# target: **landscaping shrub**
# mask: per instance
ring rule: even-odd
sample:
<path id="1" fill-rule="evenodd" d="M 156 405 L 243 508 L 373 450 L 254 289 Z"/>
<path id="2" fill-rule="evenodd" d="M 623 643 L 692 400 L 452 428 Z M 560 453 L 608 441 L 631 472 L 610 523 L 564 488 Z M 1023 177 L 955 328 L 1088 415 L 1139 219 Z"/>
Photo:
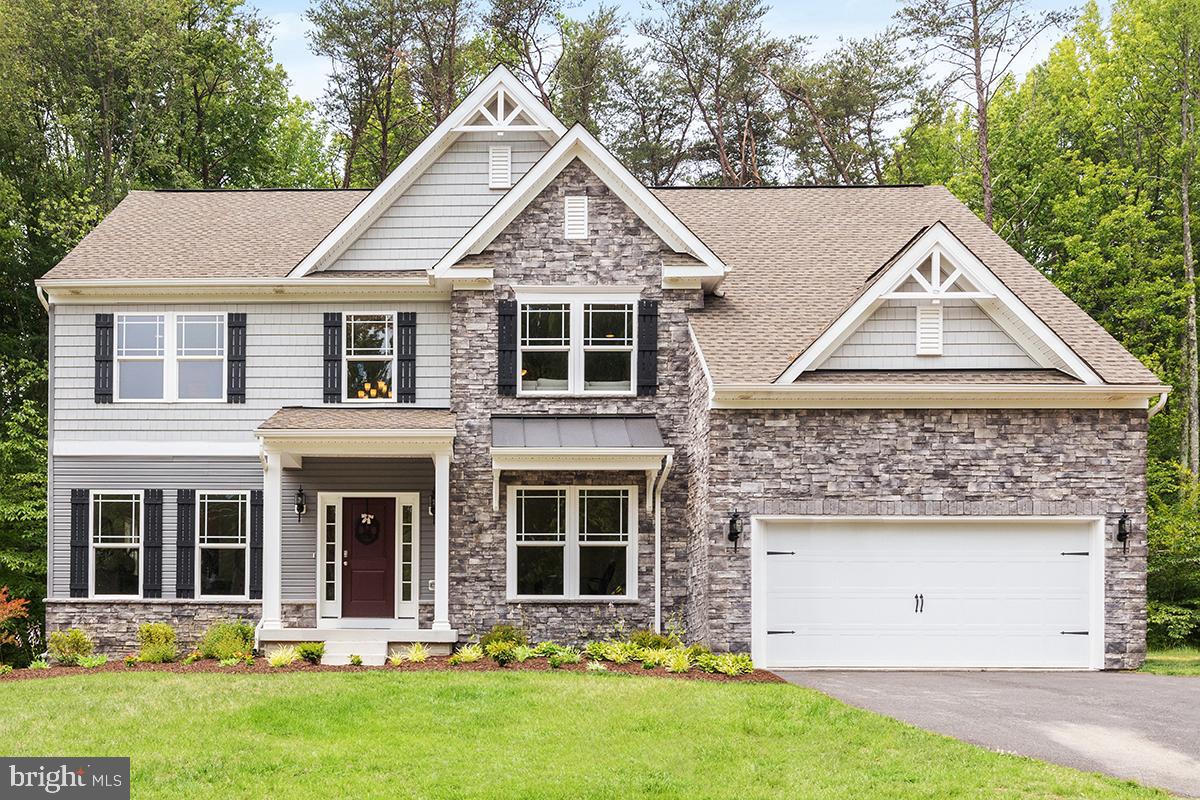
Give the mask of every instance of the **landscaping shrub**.
<path id="1" fill-rule="evenodd" d="M 489 643 L 484 647 L 484 652 L 500 666 L 505 667 L 515 659 L 514 650 L 518 645 L 512 641 L 506 640 L 497 640 Z"/>
<path id="2" fill-rule="evenodd" d="M 639 655 L 639 659 L 645 669 L 652 669 L 665 664 L 671 651 L 670 649 L 662 648 L 642 649 Z"/>
<path id="3" fill-rule="evenodd" d="M 250 622 L 240 621 L 221 621 L 214 623 L 205 633 L 198 648 L 204 658 L 212 658 L 220 661 L 232 658 L 243 658 L 253 650 L 254 636 L 254 626 Z"/>
<path id="4" fill-rule="evenodd" d="M 560 651 L 563 647 L 550 640 L 537 644 L 533 649 L 534 656 L 539 657 L 548 657 Z"/>
<path id="5" fill-rule="evenodd" d="M 349 664 L 352 666 L 363 666 L 363 661 L 360 655 L 354 654 L 349 655 Z"/>
<path id="6" fill-rule="evenodd" d="M 527 645 L 529 641 L 528 635 L 521 627 L 510 624 L 496 624 L 480 638 L 479 645 L 486 650 L 489 644 L 496 642 L 509 642 L 514 645 Z"/>
<path id="7" fill-rule="evenodd" d="M 754 667 L 751 657 L 745 653 L 723 653 L 716 656 L 714 667 L 717 672 L 730 676 L 737 676 L 751 673 Z"/>
<path id="8" fill-rule="evenodd" d="M 629 641 L 638 647 L 651 650 L 668 649 L 678 646 L 681 643 L 666 634 L 662 634 L 646 629 L 640 629 L 632 632 L 629 637 Z"/>
<path id="9" fill-rule="evenodd" d="M 127 668 L 131 668 L 135 666 L 139 663 L 140 659 L 137 654 L 128 654 L 124 659 L 124 664 Z"/>
<path id="10" fill-rule="evenodd" d="M 604 659 L 607 646 L 607 643 L 599 641 L 588 641 L 584 647 L 584 652 L 589 658 L 596 659 Z"/>
<path id="11" fill-rule="evenodd" d="M 49 652 L 56 662 L 66 666 L 75 666 L 80 664 L 80 659 L 93 655 L 94 645 L 91 639 L 83 630 L 75 628 L 57 631 L 50 634 L 48 645 Z"/>
<path id="12" fill-rule="evenodd" d="M 608 669 L 605 664 L 600 661 L 593 660 L 588 662 L 587 671 L 592 672 L 606 672 Z"/>
<path id="13" fill-rule="evenodd" d="M 580 652 L 576 649 L 572 647 L 559 647 L 556 652 L 552 653 L 548 658 L 548 662 L 551 668 L 556 669 L 565 664 L 572 664 L 579 663 L 582 659 Z"/>
<path id="14" fill-rule="evenodd" d="M 11 674 L 13 671 L 12 665 L 8 664 L 0 664 L 0 676 Z"/>
<path id="15" fill-rule="evenodd" d="M 1150 649 L 1163 649 L 1200 644 L 1200 610 L 1185 606 L 1153 601 L 1148 603 L 1147 642 Z"/>
<path id="16" fill-rule="evenodd" d="M 197 650 L 194 650 L 184 657 L 181 662 L 184 665 L 190 665 L 203 658 L 202 654 Z"/>
<path id="17" fill-rule="evenodd" d="M 668 672 L 677 673 L 685 673 L 689 671 L 692 665 L 692 660 L 687 650 L 676 649 L 671 651 L 666 661 L 665 665 Z"/>
<path id="18" fill-rule="evenodd" d="M 168 623 L 147 623 L 140 626 L 137 635 L 139 646 L 138 660 L 147 663 L 164 663 L 174 661 L 178 654 L 175 631 Z"/>
<path id="19" fill-rule="evenodd" d="M 522 663 L 535 656 L 535 650 L 527 645 L 516 645 L 513 649 L 513 658 L 518 663 Z"/>
<path id="20" fill-rule="evenodd" d="M 108 659 L 107 655 L 92 655 L 80 656 L 77 662 L 79 666 L 89 669 L 95 668 L 103 665 L 107 663 Z"/>
<path id="21" fill-rule="evenodd" d="M 296 651 L 299 657 L 308 663 L 316 665 L 320 663 L 323 657 L 325 649 L 325 642 L 304 642 L 296 645 Z"/>
<path id="22" fill-rule="evenodd" d="M 717 670 L 718 656 L 710 652 L 705 651 L 698 653 L 691 659 L 694 665 L 703 672 L 712 673 Z"/>
<path id="23" fill-rule="evenodd" d="M 274 649 L 268 657 L 268 664 L 273 668 L 279 668 L 290 666 L 300 659 L 297 648 L 293 646 L 282 646 Z"/>
<path id="24" fill-rule="evenodd" d="M 626 664 L 636 659 L 641 654 L 641 648 L 631 642 L 623 642 L 616 641 L 605 643 L 603 654 L 604 659 L 617 664 Z"/>
<path id="25" fill-rule="evenodd" d="M 482 647 L 477 644 L 469 644 L 460 648 L 449 658 L 448 663 L 451 665 L 455 665 L 478 662 L 483 658 L 484 653 Z"/>
<path id="26" fill-rule="evenodd" d="M 28 668 L 32 670 L 45 670 L 50 668 L 49 662 L 44 658 L 38 658 L 30 662 Z"/>
<path id="27" fill-rule="evenodd" d="M 403 663 L 424 663 L 429 658 L 430 653 L 427 647 L 421 642 L 413 642 L 402 650 L 394 651 L 389 657 L 389 662 L 394 666 L 398 666 Z"/>

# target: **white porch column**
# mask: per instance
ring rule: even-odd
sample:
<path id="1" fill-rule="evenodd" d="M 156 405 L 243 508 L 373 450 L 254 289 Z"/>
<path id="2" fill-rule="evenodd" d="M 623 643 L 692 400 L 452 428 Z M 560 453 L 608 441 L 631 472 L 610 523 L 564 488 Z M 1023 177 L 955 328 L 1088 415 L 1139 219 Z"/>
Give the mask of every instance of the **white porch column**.
<path id="1" fill-rule="evenodd" d="M 263 527 L 263 568 L 262 627 L 281 627 L 281 552 L 282 500 L 282 457 L 278 451 L 266 450 L 264 468 Z"/>
<path id="2" fill-rule="evenodd" d="M 433 630 L 450 630 L 448 615 L 449 569 L 449 518 L 450 496 L 450 453 L 446 451 L 434 455 L 435 477 L 435 570 Z"/>

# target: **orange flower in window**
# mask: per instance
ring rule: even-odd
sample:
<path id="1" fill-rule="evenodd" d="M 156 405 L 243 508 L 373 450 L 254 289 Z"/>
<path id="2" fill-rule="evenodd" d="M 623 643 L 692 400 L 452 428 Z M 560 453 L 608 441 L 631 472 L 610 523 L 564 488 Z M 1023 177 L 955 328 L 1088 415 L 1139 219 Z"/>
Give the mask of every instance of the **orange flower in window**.
<path id="1" fill-rule="evenodd" d="M 369 381 L 365 381 L 363 385 L 364 390 L 369 390 L 371 389 L 371 385 Z"/>
<path id="2" fill-rule="evenodd" d="M 365 398 L 366 394 L 363 390 L 359 390 L 357 393 L 357 397 L 361 399 Z"/>
<path id="3" fill-rule="evenodd" d="M 381 391 L 386 391 L 387 386 L 384 380 L 378 380 L 377 383 L 377 388 Z"/>
<path id="4" fill-rule="evenodd" d="M 377 390 L 375 389 L 371 389 L 370 392 L 370 397 L 374 399 L 377 395 Z"/>

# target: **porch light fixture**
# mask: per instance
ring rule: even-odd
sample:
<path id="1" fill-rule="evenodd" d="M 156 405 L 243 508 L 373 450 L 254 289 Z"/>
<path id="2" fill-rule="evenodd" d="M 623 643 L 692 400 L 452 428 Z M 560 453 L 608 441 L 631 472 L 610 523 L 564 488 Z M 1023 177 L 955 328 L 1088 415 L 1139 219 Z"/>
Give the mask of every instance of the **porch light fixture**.
<path id="1" fill-rule="evenodd" d="M 432 489 L 429 493 L 429 503 L 427 509 L 428 515 L 432 517 L 435 516 L 436 502 L 436 491 Z"/>
<path id="2" fill-rule="evenodd" d="M 1123 552 L 1128 553 L 1129 539 L 1132 534 L 1132 521 L 1127 513 L 1123 513 L 1118 521 L 1117 528 L 1116 540 L 1122 544 L 1123 548 Z"/>
<path id="3" fill-rule="evenodd" d="M 744 515 L 736 507 L 730 512 L 727 537 L 733 544 L 735 551 L 738 545 L 739 540 L 744 530 Z"/>
<path id="4" fill-rule="evenodd" d="M 306 496 L 302 486 L 297 489 L 294 499 L 294 508 L 298 522 L 301 520 L 307 509 L 306 500 Z"/>

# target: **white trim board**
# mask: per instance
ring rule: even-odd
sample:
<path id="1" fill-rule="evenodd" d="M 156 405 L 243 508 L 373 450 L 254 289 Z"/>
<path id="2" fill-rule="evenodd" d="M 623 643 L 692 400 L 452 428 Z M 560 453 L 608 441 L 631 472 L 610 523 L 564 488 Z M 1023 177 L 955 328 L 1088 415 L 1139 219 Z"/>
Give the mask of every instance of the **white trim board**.
<path id="1" fill-rule="evenodd" d="M 1098 386 L 1071 384 L 1060 385 L 1000 384 L 847 384 L 800 383 L 796 384 L 719 384 L 713 387 L 710 396 L 710 408 L 1113 408 L 1147 409 L 1151 398 L 1161 395 L 1167 388 L 1159 385 Z"/>
<path id="2" fill-rule="evenodd" d="M 551 181 L 575 158 L 579 158 L 669 246 L 676 252 L 690 254 L 701 262 L 702 266 L 663 265 L 663 284 L 695 279 L 711 290 L 721 282 L 728 268 L 697 236 L 615 158 L 581 125 L 575 124 L 433 267 L 430 273 L 436 281 L 492 280 L 491 267 L 460 267 L 455 265 L 464 257 L 482 252 Z"/>
<path id="3" fill-rule="evenodd" d="M 494 131 L 501 136 L 504 130 L 535 130 L 549 143 L 562 136 L 567 128 L 505 67 L 497 66 L 437 127 L 292 270 L 288 277 L 296 278 L 324 269 L 334 262 L 359 235 L 378 219 L 381 214 L 464 132 L 478 128 L 467 124 L 500 92 L 515 100 L 523 113 L 532 119 L 534 126 L 488 126 L 484 131 Z"/>
<path id="4" fill-rule="evenodd" d="M 251 440 L 244 441 L 164 440 L 66 440 L 55 438 L 51 455 L 56 457 L 257 457 L 260 449 L 258 442 Z"/>
<path id="5" fill-rule="evenodd" d="M 976 301 L 1025 351 L 1043 367 L 1064 369 L 1088 385 L 1101 385 L 1103 381 L 1084 360 L 1080 357 L 939 220 L 915 239 L 895 261 L 776 379 L 775 384 L 793 384 L 803 372 L 820 365 L 842 343 L 936 251 L 982 292 L 962 296 Z M 951 300 L 955 295 L 948 292 L 945 297 Z"/>

